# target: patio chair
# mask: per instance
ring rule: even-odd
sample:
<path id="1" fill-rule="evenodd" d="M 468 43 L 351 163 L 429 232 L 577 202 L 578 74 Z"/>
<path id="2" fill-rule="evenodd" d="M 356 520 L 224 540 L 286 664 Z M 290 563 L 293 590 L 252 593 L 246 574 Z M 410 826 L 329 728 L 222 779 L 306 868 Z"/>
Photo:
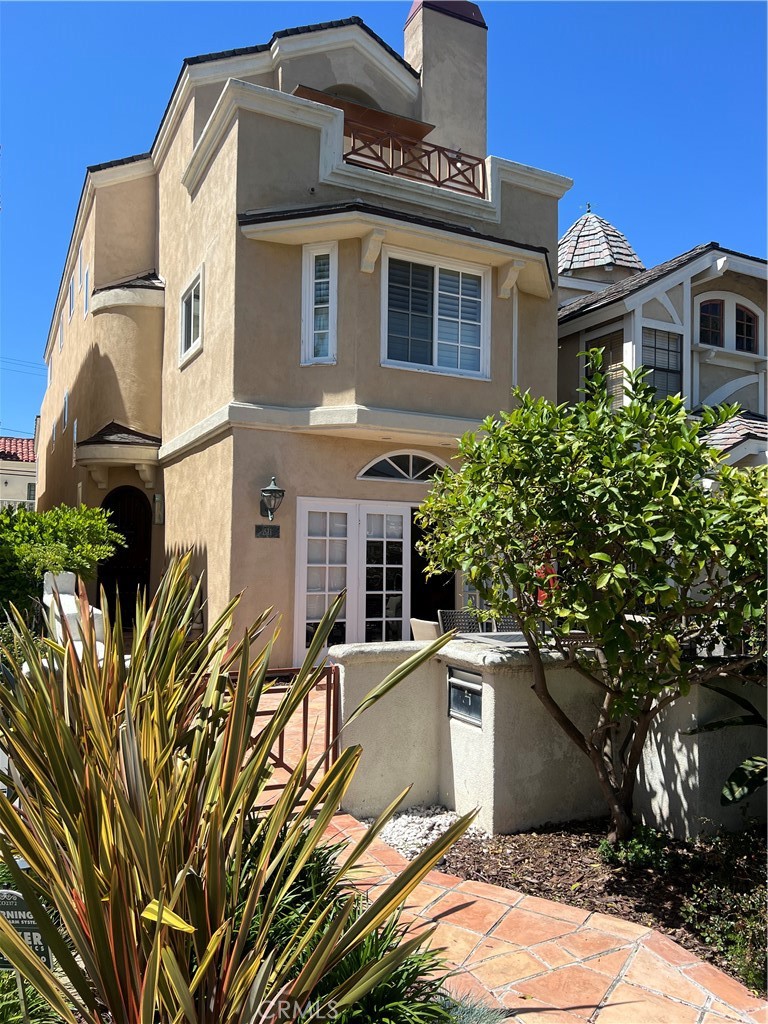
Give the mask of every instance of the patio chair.
<path id="1" fill-rule="evenodd" d="M 429 641 L 437 639 L 440 634 L 440 627 L 438 622 L 434 621 L 411 618 L 410 621 L 411 630 L 414 641 Z"/>
<path id="2" fill-rule="evenodd" d="M 474 609 L 468 608 L 454 609 L 438 610 L 438 617 L 441 634 L 454 629 L 461 633 L 479 633 L 481 629 L 480 623 L 476 616 Z"/>
<path id="3" fill-rule="evenodd" d="M 66 625 L 78 658 L 82 657 L 83 649 L 82 633 L 80 619 L 80 604 L 76 589 L 77 580 L 74 573 L 68 572 L 57 574 L 46 572 L 43 583 L 43 604 L 47 610 L 53 638 L 57 643 L 64 644 L 67 639 L 67 630 L 63 627 L 62 616 L 66 621 Z M 100 609 L 91 608 L 90 612 L 93 618 L 96 651 L 99 662 L 103 660 L 104 648 L 104 623 L 103 614 Z"/>

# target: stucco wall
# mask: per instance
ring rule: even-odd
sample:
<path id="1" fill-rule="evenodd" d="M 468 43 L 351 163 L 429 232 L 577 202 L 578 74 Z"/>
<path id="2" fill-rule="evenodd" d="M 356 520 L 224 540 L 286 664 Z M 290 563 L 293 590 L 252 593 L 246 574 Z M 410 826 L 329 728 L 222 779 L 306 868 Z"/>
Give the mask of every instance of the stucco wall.
<path id="1" fill-rule="evenodd" d="M 95 203 L 94 266 L 92 273 L 92 285 L 96 288 L 143 274 L 157 267 L 157 179 L 154 174 L 96 189 Z"/>
<path id="2" fill-rule="evenodd" d="M 0 500 L 19 501 L 27 501 L 27 485 L 36 481 L 36 463 L 27 463 L 0 459 Z"/>
<path id="3" fill-rule="evenodd" d="M 454 641 L 420 667 L 343 733 L 343 745 L 361 744 L 363 751 L 360 768 L 345 800 L 346 810 L 359 816 L 377 815 L 400 790 L 413 784 L 404 806 L 438 801 L 463 813 L 479 806 L 478 824 L 488 832 L 509 833 L 553 822 L 603 815 L 607 812 L 590 764 L 559 728 L 532 692 L 532 677 L 526 652 L 495 649 L 476 642 Z M 702 690 L 674 705 L 654 728 L 646 748 L 636 790 L 635 808 L 640 820 L 685 838 L 722 823 L 737 828 L 744 822 L 744 810 L 722 810 L 718 796 L 727 775 L 744 757 L 765 751 L 766 730 L 737 728 L 690 737 L 681 734 L 693 726 L 735 713 L 733 705 L 709 691 Z M 331 648 L 330 656 L 341 668 L 341 703 L 343 723 L 373 687 L 425 644 L 350 645 Z M 580 675 L 553 662 L 546 667 L 551 692 L 569 716 L 583 729 L 594 720 L 596 692 Z M 448 666 L 482 674 L 482 727 L 448 717 Z M 764 792 L 745 811 L 765 817 Z M 751 690 L 751 696 L 765 709 L 765 691 Z"/>
<path id="4" fill-rule="evenodd" d="M 478 824 L 488 832 L 509 833 L 549 821 L 584 818 L 601 813 L 603 807 L 589 763 L 558 728 L 530 690 L 532 679 L 525 652 L 500 655 L 484 645 L 455 641 L 409 677 L 344 732 L 343 744 L 361 743 L 363 750 L 362 765 L 346 799 L 346 809 L 355 814 L 376 814 L 405 786 L 414 784 L 405 805 L 440 801 L 462 813 L 479 807 Z M 342 722 L 375 684 L 424 644 L 352 645 L 331 648 L 330 655 L 342 668 Z M 448 717 L 448 666 L 483 674 L 482 727 Z M 549 669 L 554 693 L 563 700 L 565 709 L 579 720 L 579 702 L 589 705 L 592 697 L 585 682 L 569 670 L 553 666 Z"/>
<path id="5" fill-rule="evenodd" d="M 665 711 L 651 730 L 641 765 L 635 803 L 636 811 L 645 823 L 661 822 L 676 835 L 686 837 L 713 830 L 720 823 L 731 829 L 741 828 L 748 817 L 766 818 L 765 788 L 749 800 L 732 807 L 723 807 L 720 803 L 720 792 L 732 770 L 747 757 L 766 753 L 766 729 L 755 726 L 738 726 L 691 736 L 685 734 L 696 725 L 734 717 L 742 713 L 741 709 L 727 698 L 701 687 L 695 687 L 689 696 L 678 700 Z M 747 697 L 766 714 L 766 692 L 764 688 L 732 684 L 735 693 Z"/>

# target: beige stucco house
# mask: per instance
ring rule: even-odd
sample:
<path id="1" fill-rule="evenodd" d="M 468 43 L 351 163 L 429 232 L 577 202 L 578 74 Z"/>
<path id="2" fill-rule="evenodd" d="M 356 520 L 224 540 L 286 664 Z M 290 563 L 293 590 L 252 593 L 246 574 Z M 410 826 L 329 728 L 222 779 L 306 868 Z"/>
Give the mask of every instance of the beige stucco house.
<path id="1" fill-rule="evenodd" d="M 584 350 L 595 346 L 605 350 L 608 373 L 617 401 L 622 401 L 623 366 L 631 369 L 643 365 L 652 370 L 649 379 L 660 396 L 682 393 L 693 413 L 703 406 L 737 402 L 745 412 L 718 438 L 732 463 L 753 464 L 766 461 L 766 282 L 768 275 L 765 260 L 725 248 L 716 242 L 708 242 L 650 269 L 646 269 L 623 234 L 610 223 L 589 211 L 571 226 L 559 242 L 558 257 L 559 329 L 558 390 L 560 401 L 576 401 L 584 372 Z"/>
<path id="2" fill-rule="evenodd" d="M 0 437 L 0 508 L 6 507 L 34 509 L 36 493 L 36 463 L 33 439 L 10 437 Z"/>
<path id="3" fill-rule="evenodd" d="M 333 642 L 408 639 L 410 617 L 434 618 L 438 607 L 454 607 L 456 580 L 423 580 L 412 513 L 427 493 L 429 473 L 452 456 L 456 438 L 491 412 L 508 406 L 514 383 L 555 399 L 557 392 L 556 258 L 558 200 L 572 183 L 565 177 L 488 155 L 486 144 L 486 24 L 477 5 L 462 0 L 416 0 L 406 18 L 403 57 L 356 18 L 277 32 L 268 43 L 185 60 L 149 153 L 88 168 L 46 347 L 50 383 L 42 406 L 39 451 L 39 506 L 78 501 L 110 508 L 131 543 L 101 573 L 107 589 L 156 582 L 170 552 L 193 548 L 212 615 L 243 589 L 242 624 L 270 604 L 284 617 L 275 663 L 296 663 L 332 595 L 347 587 L 346 609 Z M 285 498 L 270 521 L 260 493 L 274 477 Z"/>

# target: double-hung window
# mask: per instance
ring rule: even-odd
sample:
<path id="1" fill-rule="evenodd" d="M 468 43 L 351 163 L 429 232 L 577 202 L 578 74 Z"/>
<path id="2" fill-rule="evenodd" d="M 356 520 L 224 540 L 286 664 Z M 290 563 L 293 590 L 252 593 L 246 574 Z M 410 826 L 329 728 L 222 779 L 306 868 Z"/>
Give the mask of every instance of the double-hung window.
<path id="1" fill-rule="evenodd" d="M 338 247 L 336 242 L 307 245 L 303 246 L 302 293 L 302 319 L 301 364 L 335 363 L 337 350 L 337 305 Z"/>
<path id="2" fill-rule="evenodd" d="M 181 322 L 180 359 L 182 363 L 194 353 L 202 347 L 203 299 L 203 274 L 202 267 L 183 294 L 181 302 Z"/>
<path id="3" fill-rule="evenodd" d="M 735 347 L 737 351 L 756 353 L 758 349 L 758 320 L 757 315 L 738 303 L 735 308 Z"/>
<path id="4" fill-rule="evenodd" d="M 69 287 L 69 297 L 68 306 L 69 318 L 71 318 L 74 312 L 75 304 L 75 293 L 74 276 L 72 276 L 70 280 Z"/>
<path id="5" fill-rule="evenodd" d="M 83 306 L 83 318 L 86 319 L 89 309 L 89 278 L 90 276 L 89 267 L 86 267 L 84 277 Z"/>
<path id="6" fill-rule="evenodd" d="M 651 371 L 647 379 L 648 383 L 656 389 L 656 396 L 659 400 L 682 392 L 682 336 L 678 334 L 644 327 L 642 334 L 642 364 Z"/>
<path id="7" fill-rule="evenodd" d="M 382 360 L 384 364 L 468 376 L 489 377 L 490 305 L 490 270 L 445 260 L 432 260 L 405 252 L 389 250 L 384 259 L 385 284 L 383 290 L 384 319 Z"/>

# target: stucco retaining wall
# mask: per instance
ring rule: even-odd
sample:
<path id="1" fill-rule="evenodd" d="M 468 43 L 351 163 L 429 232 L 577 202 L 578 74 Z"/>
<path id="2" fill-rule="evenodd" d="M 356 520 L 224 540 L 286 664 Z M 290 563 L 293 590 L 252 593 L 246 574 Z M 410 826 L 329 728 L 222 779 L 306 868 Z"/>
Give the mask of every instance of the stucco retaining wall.
<path id="1" fill-rule="evenodd" d="M 402 789 L 412 786 L 402 807 L 439 802 L 462 813 L 479 807 L 477 824 L 489 833 L 510 833 L 552 822 L 591 817 L 606 813 L 591 765 L 554 722 L 531 689 L 533 680 L 526 650 L 496 647 L 475 641 L 453 641 L 422 665 L 343 732 L 342 746 L 361 744 L 363 751 L 360 767 L 347 794 L 344 809 L 358 818 L 378 814 Z M 764 799 L 755 800 L 745 809 L 722 809 L 719 803 L 720 790 L 727 775 L 743 757 L 765 750 L 765 729 L 729 729 L 692 737 L 681 734 L 696 724 L 737 712 L 725 699 L 704 690 L 672 706 L 650 735 L 637 784 L 635 807 L 640 820 L 685 838 L 722 824 L 738 829 L 746 813 L 765 818 Z M 343 723 L 374 687 L 425 644 L 411 642 L 336 646 L 329 652 L 341 671 L 341 717 Z M 552 657 L 547 668 L 551 691 L 568 715 L 580 726 L 594 721 L 598 692 L 584 679 Z M 448 717 L 448 667 L 463 669 L 482 675 L 482 725 Z M 765 692 L 754 688 L 749 698 L 765 702 Z"/>

